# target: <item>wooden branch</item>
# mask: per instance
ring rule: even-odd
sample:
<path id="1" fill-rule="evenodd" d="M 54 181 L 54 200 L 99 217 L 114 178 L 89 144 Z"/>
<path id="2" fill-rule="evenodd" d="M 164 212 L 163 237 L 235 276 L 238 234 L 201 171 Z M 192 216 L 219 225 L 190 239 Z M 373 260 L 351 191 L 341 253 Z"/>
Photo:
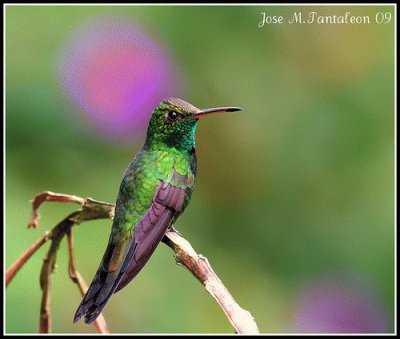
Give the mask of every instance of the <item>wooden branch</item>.
<path id="1" fill-rule="evenodd" d="M 52 240 L 50 248 L 44 260 L 40 277 L 40 284 L 43 291 L 40 321 L 40 333 L 47 333 L 51 332 L 50 292 L 51 282 L 50 277 L 55 267 L 57 250 L 63 237 L 67 235 L 68 241 L 69 263 L 69 276 L 77 284 L 83 296 L 88 287 L 75 267 L 75 260 L 73 247 L 72 228 L 76 223 L 98 219 L 113 218 L 115 205 L 87 198 L 83 198 L 72 195 L 54 193 L 49 191 L 38 194 L 32 201 L 32 216 L 27 226 L 37 228 L 39 224 L 38 220 L 40 216 L 37 210 L 44 201 L 68 202 L 79 203 L 83 208 L 71 214 L 53 228 L 51 232 L 46 235 L 46 239 L 41 238 L 16 261 L 6 272 L 6 281 L 7 285 L 35 251 L 49 238 Z M 174 252 L 176 261 L 184 266 L 203 284 L 205 288 L 217 302 L 238 334 L 252 334 L 259 333 L 256 323 L 250 313 L 239 306 L 227 289 L 212 269 L 207 259 L 203 256 L 196 253 L 188 241 L 171 227 L 166 233 L 162 241 L 168 245 Z M 101 314 L 94 325 L 98 333 L 109 333 L 104 319 Z"/>
<path id="2" fill-rule="evenodd" d="M 215 273 L 211 267 L 206 257 L 196 253 L 190 243 L 176 232 L 172 230 L 166 233 L 163 240 L 175 253 L 175 258 L 177 262 L 183 265 L 198 279 L 217 302 L 224 312 L 230 322 L 238 334 L 255 334 L 260 333 L 254 319 L 250 313 L 239 306 L 222 282 Z"/>

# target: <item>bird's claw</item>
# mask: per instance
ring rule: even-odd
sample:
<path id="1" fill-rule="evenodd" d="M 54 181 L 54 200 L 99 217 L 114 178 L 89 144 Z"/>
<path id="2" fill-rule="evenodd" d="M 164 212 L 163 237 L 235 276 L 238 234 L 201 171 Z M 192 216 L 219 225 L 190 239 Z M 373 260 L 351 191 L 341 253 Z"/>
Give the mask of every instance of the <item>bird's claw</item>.
<path id="1" fill-rule="evenodd" d="M 172 226 L 169 226 L 167 230 L 169 232 L 173 232 L 179 235 L 180 236 L 182 236 L 182 234 Z"/>

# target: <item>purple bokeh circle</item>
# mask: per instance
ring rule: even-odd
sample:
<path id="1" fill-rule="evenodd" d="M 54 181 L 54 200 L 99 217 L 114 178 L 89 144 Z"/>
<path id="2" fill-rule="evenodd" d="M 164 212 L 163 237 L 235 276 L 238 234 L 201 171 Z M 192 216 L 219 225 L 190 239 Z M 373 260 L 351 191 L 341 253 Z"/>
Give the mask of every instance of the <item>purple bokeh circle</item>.
<path id="1" fill-rule="evenodd" d="M 382 301 L 380 297 L 378 297 L 376 289 L 367 281 L 349 276 L 339 275 L 329 275 L 309 282 L 301 291 L 297 299 L 295 314 L 293 320 L 293 330 L 300 333 L 388 333 L 388 323 L 387 314 L 384 309 Z"/>
<path id="2" fill-rule="evenodd" d="M 183 81 L 178 73 L 175 63 L 164 47 L 139 25 L 124 17 L 118 16 L 102 16 L 88 20 L 73 31 L 65 43 L 59 57 L 57 67 L 62 90 L 67 98 L 81 114 L 81 118 L 102 137 L 121 140 L 134 138 L 136 134 L 143 135 L 151 113 L 157 104 L 166 97 L 174 97 L 180 94 L 182 88 L 179 84 Z"/>

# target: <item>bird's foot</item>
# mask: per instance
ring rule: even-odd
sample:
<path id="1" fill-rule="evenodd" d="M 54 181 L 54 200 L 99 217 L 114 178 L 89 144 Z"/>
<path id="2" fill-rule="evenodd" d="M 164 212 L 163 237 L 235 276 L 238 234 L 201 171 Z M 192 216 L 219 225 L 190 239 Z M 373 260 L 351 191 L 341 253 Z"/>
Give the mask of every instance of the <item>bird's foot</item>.
<path id="1" fill-rule="evenodd" d="M 169 226 L 167 230 L 167 232 L 174 232 L 180 236 L 181 236 L 183 235 L 172 226 Z"/>

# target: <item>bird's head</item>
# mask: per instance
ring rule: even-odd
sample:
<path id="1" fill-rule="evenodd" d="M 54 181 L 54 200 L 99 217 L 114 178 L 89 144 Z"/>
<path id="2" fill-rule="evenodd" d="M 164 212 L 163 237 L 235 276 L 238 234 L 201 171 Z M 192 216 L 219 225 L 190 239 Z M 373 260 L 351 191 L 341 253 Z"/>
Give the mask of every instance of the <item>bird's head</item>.
<path id="1" fill-rule="evenodd" d="M 195 143 L 194 136 L 196 127 L 199 119 L 205 116 L 212 114 L 226 112 L 231 112 L 241 110 L 241 108 L 235 107 L 223 107 L 207 109 L 202 110 L 181 99 L 175 98 L 170 98 L 162 101 L 155 109 L 152 114 L 147 132 L 147 138 L 146 143 L 150 145 L 155 145 L 160 144 L 175 148 L 179 150 L 185 150 L 190 151 L 194 149 Z"/>

